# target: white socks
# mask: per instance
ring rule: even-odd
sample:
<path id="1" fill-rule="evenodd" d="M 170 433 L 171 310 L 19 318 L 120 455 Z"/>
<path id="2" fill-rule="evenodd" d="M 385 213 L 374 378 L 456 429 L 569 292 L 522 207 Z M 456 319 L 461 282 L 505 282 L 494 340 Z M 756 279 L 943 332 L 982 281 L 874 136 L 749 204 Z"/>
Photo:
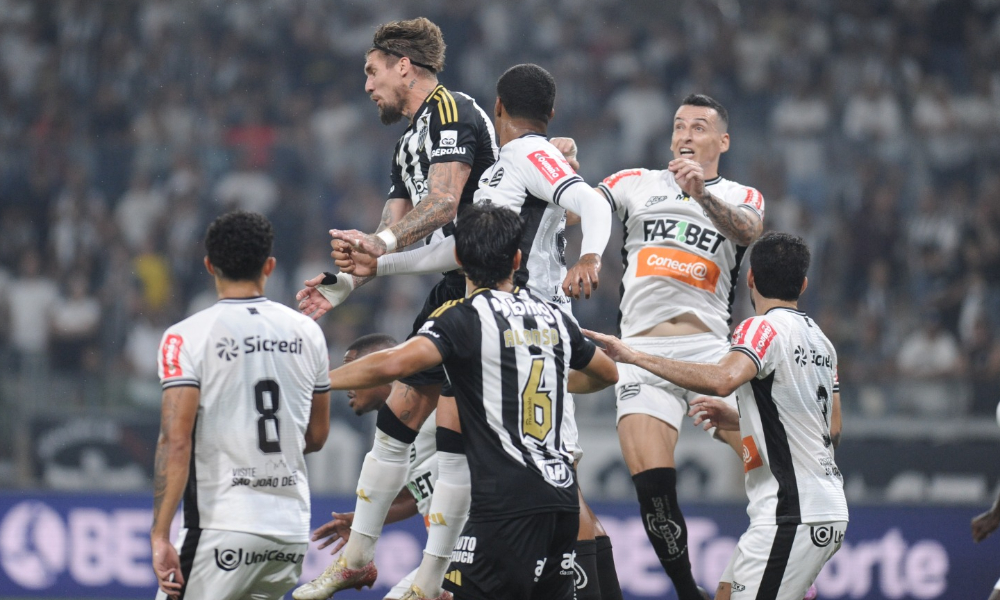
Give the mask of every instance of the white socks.
<path id="1" fill-rule="evenodd" d="M 431 597 L 439 595 L 446 570 L 450 564 L 452 551 L 467 521 L 471 499 L 471 479 L 466 455 L 439 451 L 437 455 L 439 473 L 430 508 L 428 538 L 422 561 L 414 580 L 414 584 Z"/>

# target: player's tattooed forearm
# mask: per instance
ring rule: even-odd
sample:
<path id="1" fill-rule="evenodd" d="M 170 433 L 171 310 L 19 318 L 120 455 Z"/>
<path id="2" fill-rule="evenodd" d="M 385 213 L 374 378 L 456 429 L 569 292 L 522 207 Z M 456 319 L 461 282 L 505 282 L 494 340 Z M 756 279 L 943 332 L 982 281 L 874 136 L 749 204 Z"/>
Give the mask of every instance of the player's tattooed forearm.
<path id="1" fill-rule="evenodd" d="M 391 228 L 397 240 L 397 247 L 405 247 L 417 242 L 454 219 L 456 215 L 460 194 L 472 167 L 458 162 L 431 165 L 428 177 L 428 195 L 424 198 L 402 219 Z"/>
<path id="2" fill-rule="evenodd" d="M 387 228 L 391 225 L 392 221 L 392 200 L 385 203 L 381 216 L 380 223 L 376 231 L 376 233 L 380 232 Z"/>
<path id="3" fill-rule="evenodd" d="M 375 278 L 374 276 L 362 277 L 357 276 L 352 274 L 353 283 L 356 290 L 360 286 L 364 285 L 369 282 Z"/>
<path id="4" fill-rule="evenodd" d="M 762 231 L 762 222 L 748 211 L 721 201 L 711 194 L 706 192 L 698 201 L 705 211 L 708 217 L 724 236 L 739 245 L 748 246 L 755 241 Z"/>

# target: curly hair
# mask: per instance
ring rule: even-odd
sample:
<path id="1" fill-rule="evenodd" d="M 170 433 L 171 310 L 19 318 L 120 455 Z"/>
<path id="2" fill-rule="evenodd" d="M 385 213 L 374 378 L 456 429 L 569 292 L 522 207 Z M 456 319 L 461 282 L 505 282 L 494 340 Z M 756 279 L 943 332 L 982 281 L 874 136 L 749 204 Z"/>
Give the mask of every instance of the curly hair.
<path id="1" fill-rule="evenodd" d="M 205 245 L 209 261 L 216 270 L 220 277 L 233 281 L 255 281 L 260 277 L 265 263 L 271 254 L 274 236 L 273 227 L 266 217 L 258 213 L 239 211 L 234 211 L 220 216 L 209 225 L 205 237 Z"/>
<path id="2" fill-rule="evenodd" d="M 434 73 L 440 73 L 444 68 L 446 47 L 440 27 L 425 17 L 419 17 L 414 19 L 389 22 L 378 27 L 373 38 L 373 46 L 366 52 L 366 56 L 377 49 L 387 55 L 387 64 L 394 64 L 402 57 L 407 57 L 412 64 Z"/>

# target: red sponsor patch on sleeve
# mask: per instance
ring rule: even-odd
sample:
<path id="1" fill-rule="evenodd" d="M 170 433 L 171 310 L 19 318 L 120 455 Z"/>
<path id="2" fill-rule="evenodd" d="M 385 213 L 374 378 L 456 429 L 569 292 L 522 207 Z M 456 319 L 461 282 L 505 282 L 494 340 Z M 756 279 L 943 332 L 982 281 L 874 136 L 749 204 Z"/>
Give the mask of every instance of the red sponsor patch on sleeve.
<path id="1" fill-rule="evenodd" d="M 761 319 L 751 342 L 749 345 L 751 350 L 762 360 L 763 360 L 771 343 L 776 336 L 776 331 L 768 321 Z"/>
<path id="2" fill-rule="evenodd" d="M 753 188 L 747 188 L 745 197 L 743 203 L 751 205 L 759 211 L 762 210 L 763 204 L 763 198 L 761 193 L 757 190 Z"/>
<path id="3" fill-rule="evenodd" d="M 545 177 L 551 185 L 568 175 L 567 171 L 563 167 L 558 160 L 551 156 L 543 150 L 539 150 L 529 154 L 528 159 Z"/>
<path id="4" fill-rule="evenodd" d="M 621 180 L 626 177 L 641 175 L 642 171 L 640 170 L 625 170 L 612 175 L 604 179 L 603 182 L 607 187 L 612 188 Z"/>
<path id="5" fill-rule="evenodd" d="M 740 345 L 745 343 L 745 338 L 748 328 L 748 326 L 751 320 L 750 319 L 746 319 L 737 327 L 732 336 L 732 345 Z"/>
<path id="6" fill-rule="evenodd" d="M 763 466 L 763 462 L 756 445 L 752 436 L 742 437 L 742 455 L 744 466 L 744 473 L 748 472 L 756 468 Z"/>
<path id="7" fill-rule="evenodd" d="M 178 377 L 184 374 L 179 361 L 180 352 L 183 342 L 182 336 L 175 334 L 170 334 L 165 339 L 162 348 L 161 348 L 164 378 Z"/>

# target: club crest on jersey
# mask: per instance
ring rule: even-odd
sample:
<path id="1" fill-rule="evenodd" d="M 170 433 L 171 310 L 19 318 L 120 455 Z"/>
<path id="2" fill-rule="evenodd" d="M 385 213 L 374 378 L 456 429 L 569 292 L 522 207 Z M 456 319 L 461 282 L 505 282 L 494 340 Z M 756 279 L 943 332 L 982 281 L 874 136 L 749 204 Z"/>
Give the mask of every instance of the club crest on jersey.
<path id="1" fill-rule="evenodd" d="M 214 549 L 215 561 L 219 569 L 227 572 L 235 570 L 241 564 L 243 557 L 243 553 L 242 549 L 237 550 L 225 549 L 220 553 L 219 549 Z"/>
<path id="2" fill-rule="evenodd" d="M 557 487 L 563 488 L 571 486 L 574 481 L 571 468 L 566 463 L 563 459 L 556 458 L 537 461 L 537 464 L 543 475 L 550 483 Z"/>
<path id="3" fill-rule="evenodd" d="M 239 348 L 235 339 L 227 337 L 223 337 L 216 344 L 217 357 L 225 359 L 228 363 L 239 356 Z"/>
<path id="4" fill-rule="evenodd" d="M 832 543 L 838 545 L 843 541 L 844 533 L 836 530 L 833 526 L 810 526 L 810 537 L 812 542 L 816 547 L 823 548 L 828 546 Z"/>
<path id="5" fill-rule="evenodd" d="M 430 117 L 429 112 L 425 112 L 425 114 L 418 118 L 417 122 L 418 148 L 423 148 L 426 142 L 428 134 Z"/>
<path id="6" fill-rule="evenodd" d="M 668 196 L 651 196 L 645 204 L 645 207 L 649 207 L 662 202 L 668 200 Z M 680 197 L 677 199 L 681 199 Z"/>
<path id="7" fill-rule="evenodd" d="M 493 176 L 489 180 L 488 186 L 493 188 L 497 187 L 504 175 L 504 168 L 500 166 L 496 171 Z"/>

